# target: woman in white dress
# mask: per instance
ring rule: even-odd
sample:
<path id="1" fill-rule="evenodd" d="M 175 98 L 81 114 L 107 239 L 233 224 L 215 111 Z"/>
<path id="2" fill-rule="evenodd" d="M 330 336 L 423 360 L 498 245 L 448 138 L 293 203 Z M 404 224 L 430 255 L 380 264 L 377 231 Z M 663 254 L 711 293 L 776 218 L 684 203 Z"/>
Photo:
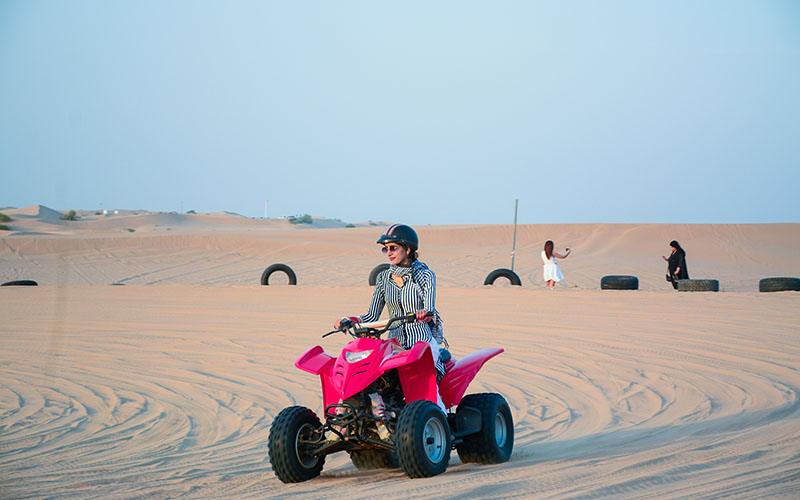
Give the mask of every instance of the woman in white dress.
<path id="1" fill-rule="evenodd" d="M 545 245 L 541 255 L 543 263 L 543 277 L 547 287 L 549 288 L 553 288 L 556 282 L 562 281 L 564 278 L 560 269 L 556 262 L 556 258 L 564 259 L 572 252 L 568 247 L 565 254 L 559 254 L 554 251 L 554 241 L 548 240 Z"/>

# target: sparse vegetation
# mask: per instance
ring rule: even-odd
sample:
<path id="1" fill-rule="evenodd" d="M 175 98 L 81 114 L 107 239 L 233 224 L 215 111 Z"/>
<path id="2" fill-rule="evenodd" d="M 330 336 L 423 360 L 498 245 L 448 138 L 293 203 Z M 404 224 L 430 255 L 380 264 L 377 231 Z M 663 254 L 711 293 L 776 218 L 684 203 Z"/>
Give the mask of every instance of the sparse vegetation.
<path id="1" fill-rule="evenodd" d="M 72 221 L 76 221 L 78 218 L 77 214 L 75 210 L 70 210 L 69 212 L 61 217 L 60 218 L 61 220 Z"/>
<path id="2" fill-rule="evenodd" d="M 134 228 L 126 228 L 126 231 L 131 232 L 131 233 L 136 231 L 135 230 Z"/>
<path id="3" fill-rule="evenodd" d="M 7 231 L 11 230 L 10 229 L 9 227 L 3 224 L 0 224 L 0 230 Z"/>
<path id="4" fill-rule="evenodd" d="M 368 220 L 370 226 L 375 226 L 379 225 L 379 224 L 371 220 L 369 222 Z"/>
<path id="5" fill-rule="evenodd" d="M 309 214 L 305 214 L 301 216 L 293 216 L 288 218 L 289 222 L 292 224 L 312 224 L 312 218 Z"/>
<path id="6" fill-rule="evenodd" d="M 354 228 L 357 226 L 353 225 L 355 224 L 349 223 L 344 227 L 349 228 Z"/>
<path id="7" fill-rule="evenodd" d="M 0 222 L 11 222 L 13 219 L 9 216 L 3 213 L 0 213 Z"/>
<path id="8" fill-rule="evenodd" d="M 96 210 L 95 215 L 102 215 L 102 212 L 101 211 L 97 211 Z"/>
<path id="9" fill-rule="evenodd" d="M 198 213 L 194 210 L 189 210 L 189 211 L 185 213 L 189 214 L 196 214 Z"/>

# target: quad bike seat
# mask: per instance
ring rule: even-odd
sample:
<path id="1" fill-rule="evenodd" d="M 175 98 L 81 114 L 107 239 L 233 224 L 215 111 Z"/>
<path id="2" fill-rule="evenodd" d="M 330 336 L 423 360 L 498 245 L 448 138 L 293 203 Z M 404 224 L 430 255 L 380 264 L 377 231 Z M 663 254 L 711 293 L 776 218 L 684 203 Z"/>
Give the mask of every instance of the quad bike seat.
<path id="1" fill-rule="evenodd" d="M 444 375 L 452 370 L 455 366 L 455 361 L 452 356 L 450 352 L 446 349 L 440 349 L 439 353 L 440 357 L 445 369 L 445 373 L 439 373 L 437 369 L 437 383 L 440 382 Z"/>

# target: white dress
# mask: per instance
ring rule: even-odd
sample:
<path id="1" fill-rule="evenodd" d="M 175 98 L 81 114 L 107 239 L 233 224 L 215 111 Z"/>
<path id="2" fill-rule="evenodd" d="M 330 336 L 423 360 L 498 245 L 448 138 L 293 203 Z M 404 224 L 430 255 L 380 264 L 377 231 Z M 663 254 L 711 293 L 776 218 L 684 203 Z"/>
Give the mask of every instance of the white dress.
<path id="1" fill-rule="evenodd" d="M 543 277 L 544 281 L 552 280 L 556 282 L 562 281 L 564 278 L 562 273 L 559 267 L 556 262 L 556 257 L 552 256 L 548 261 L 545 251 L 542 251 L 541 256 L 543 264 Z"/>

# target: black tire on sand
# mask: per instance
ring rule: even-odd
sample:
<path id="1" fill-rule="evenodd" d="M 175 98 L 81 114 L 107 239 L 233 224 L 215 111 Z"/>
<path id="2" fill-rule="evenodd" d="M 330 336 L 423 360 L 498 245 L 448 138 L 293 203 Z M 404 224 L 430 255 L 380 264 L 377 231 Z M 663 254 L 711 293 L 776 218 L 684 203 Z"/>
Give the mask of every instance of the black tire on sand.
<path id="1" fill-rule="evenodd" d="M 0 286 L 38 286 L 38 282 L 31 280 L 14 280 L 16 281 L 12 281 L 6 282 L 1 285 Z"/>
<path id="2" fill-rule="evenodd" d="M 376 266 L 371 270 L 368 281 L 370 286 L 374 286 L 376 283 L 378 275 L 385 270 L 390 268 L 390 264 L 384 263 Z"/>
<path id="3" fill-rule="evenodd" d="M 769 278 L 760 279 L 759 286 L 759 292 L 765 292 L 792 291 L 800 291 L 800 278 L 792 277 L 773 277 Z"/>
<path id="4" fill-rule="evenodd" d="M 288 276 L 289 280 L 289 285 L 297 285 L 297 279 L 296 275 L 292 269 L 287 265 L 278 263 L 271 265 L 265 269 L 261 276 L 261 285 L 269 285 L 269 277 L 274 273 L 279 271 L 284 273 Z"/>
<path id="5" fill-rule="evenodd" d="M 401 469 L 411 478 L 431 477 L 442 473 L 446 470 L 449 463 L 451 447 L 451 440 L 450 429 L 444 413 L 435 403 L 427 400 L 414 400 L 402 409 L 398 418 L 396 436 L 397 455 Z"/>
<path id="6" fill-rule="evenodd" d="M 678 291 L 706 291 L 719 292 L 719 281 L 712 279 L 680 279 L 678 282 Z"/>
<path id="7" fill-rule="evenodd" d="M 283 483 L 293 483 L 305 481 L 319 476 L 324 465 L 325 456 L 314 457 L 298 442 L 302 439 L 308 440 L 321 425 L 320 421 L 314 412 L 307 408 L 300 406 L 293 406 L 284 409 L 276 417 L 271 426 L 268 441 L 269 459 L 275 474 Z"/>
<path id="8" fill-rule="evenodd" d="M 465 436 L 460 444 L 456 445 L 459 458 L 464 463 L 496 464 L 508 461 L 513 450 L 514 434 L 513 418 L 509 407 L 506 401 L 501 395 L 493 393 L 468 394 L 460 401 L 456 414 L 463 411 L 467 408 L 478 410 L 481 415 L 481 431 Z"/>
<path id="9" fill-rule="evenodd" d="M 499 268 L 489 273 L 484 281 L 484 285 L 493 285 L 496 279 L 503 277 L 508 279 L 512 285 L 521 286 L 521 281 L 518 275 L 513 271 L 509 269 L 503 268 Z"/>
<path id="10" fill-rule="evenodd" d="M 352 463 L 360 470 L 387 469 L 394 469 L 399 467 L 396 453 L 388 451 L 373 449 L 364 450 L 350 451 L 349 453 Z"/>
<path id="11" fill-rule="evenodd" d="M 608 276 L 604 276 L 601 280 L 601 290 L 638 290 L 639 286 L 639 282 L 638 277 L 634 276 L 618 275 L 612 275 Z"/>

